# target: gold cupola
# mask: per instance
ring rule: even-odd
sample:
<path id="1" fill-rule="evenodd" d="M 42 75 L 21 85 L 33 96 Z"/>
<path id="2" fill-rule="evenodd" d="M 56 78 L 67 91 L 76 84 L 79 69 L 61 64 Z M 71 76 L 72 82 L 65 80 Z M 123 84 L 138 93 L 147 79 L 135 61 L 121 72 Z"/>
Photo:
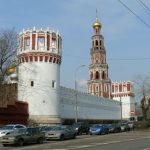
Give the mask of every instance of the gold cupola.
<path id="1" fill-rule="evenodd" d="M 96 20 L 93 25 L 94 30 L 96 28 L 100 28 L 100 30 L 102 26 L 99 20 L 96 18 Z"/>
<path id="2" fill-rule="evenodd" d="M 16 60 L 13 60 L 12 64 L 8 67 L 6 71 L 6 75 L 8 76 L 12 74 L 16 73 L 17 69 L 17 65 Z"/>
<path id="3" fill-rule="evenodd" d="M 14 65 L 10 67 L 6 70 L 6 75 L 8 76 L 16 72 L 16 65 Z"/>

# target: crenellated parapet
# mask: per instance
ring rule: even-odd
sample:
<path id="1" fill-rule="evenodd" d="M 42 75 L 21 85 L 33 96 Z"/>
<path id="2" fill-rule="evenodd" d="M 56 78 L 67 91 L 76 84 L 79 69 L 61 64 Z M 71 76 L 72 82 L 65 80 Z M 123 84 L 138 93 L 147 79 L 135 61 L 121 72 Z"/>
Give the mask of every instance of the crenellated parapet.
<path id="1" fill-rule="evenodd" d="M 48 28 L 44 29 L 36 29 L 35 27 L 32 29 L 23 30 L 19 35 L 19 49 L 18 54 L 26 53 L 31 52 L 37 53 L 41 52 L 57 54 L 57 55 L 61 56 L 62 52 L 62 40 L 61 36 L 57 30 L 57 32 L 53 31 Z"/>

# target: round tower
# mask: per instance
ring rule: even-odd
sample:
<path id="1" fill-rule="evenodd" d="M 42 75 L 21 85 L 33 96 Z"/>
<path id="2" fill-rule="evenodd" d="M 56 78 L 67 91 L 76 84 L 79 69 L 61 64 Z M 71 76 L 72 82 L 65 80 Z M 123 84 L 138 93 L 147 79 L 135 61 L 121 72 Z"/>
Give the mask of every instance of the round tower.
<path id="1" fill-rule="evenodd" d="M 60 75 L 60 66 L 61 62 L 62 44 L 62 40 L 60 35 L 58 32 L 52 31 L 49 28 L 45 29 L 37 29 L 34 27 L 33 29 L 29 29 L 25 30 L 19 34 L 19 45 L 18 56 L 19 60 L 18 75 L 18 100 L 24 101 L 28 102 L 29 108 L 29 119 L 38 123 L 43 124 L 56 123 L 60 123 L 59 108 L 59 97 Z"/>

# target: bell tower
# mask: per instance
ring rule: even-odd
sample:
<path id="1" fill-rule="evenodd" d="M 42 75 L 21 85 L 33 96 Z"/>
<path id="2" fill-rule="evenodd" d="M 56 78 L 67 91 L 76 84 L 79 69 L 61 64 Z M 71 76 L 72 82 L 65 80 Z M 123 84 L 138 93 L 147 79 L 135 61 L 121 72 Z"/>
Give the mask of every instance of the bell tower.
<path id="1" fill-rule="evenodd" d="M 106 51 L 104 45 L 104 38 L 101 34 L 100 32 L 102 27 L 102 25 L 98 19 L 97 17 L 96 20 L 93 25 L 93 29 L 94 33 L 92 37 L 91 36 L 92 43 L 92 47 L 90 51 L 91 63 L 89 66 L 89 77 L 90 75 L 88 82 L 88 93 L 92 95 L 96 95 L 100 97 L 111 98 L 111 80 L 109 79 L 108 72 L 108 65 L 106 61 Z"/>

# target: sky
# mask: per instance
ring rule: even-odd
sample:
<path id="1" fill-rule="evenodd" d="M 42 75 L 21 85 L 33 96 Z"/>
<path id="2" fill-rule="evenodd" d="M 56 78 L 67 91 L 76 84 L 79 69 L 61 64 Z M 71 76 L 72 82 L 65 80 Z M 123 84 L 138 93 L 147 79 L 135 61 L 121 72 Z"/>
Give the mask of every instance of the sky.
<path id="1" fill-rule="evenodd" d="M 93 30 L 92 26 L 96 18 L 96 8 L 97 10 L 97 15 L 102 25 L 101 33 L 104 37 L 104 42 L 106 50 L 107 60 L 109 67 L 109 76 L 112 82 L 127 81 L 133 81 L 137 75 L 144 75 L 149 76 L 150 74 L 150 11 L 143 8 L 139 0 L 120 0 L 126 5 L 136 14 L 136 16 L 132 13 L 119 2 L 119 0 L 0 0 L 0 28 L 15 28 L 18 33 L 24 29 L 36 27 L 39 28 L 43 28 L 50 27 L 51 30 L 59 31 L 62 37 L 63 41 L 62 43 L 63 49 L 60 79 L 60 85 L 70 88 L 74 88 L 75 71 L 78 82 L 78 88 L 81 90 L 86 91 L 86 82 L 89 78 L 90 53 L 91 43 L 91 37 L 93 34 Z M 150 0 L 141 0 L 149 9 L 150 7 Z M 87 65 L 81 68 L 77 71 L 77 68 L 82 65 Z M 142 21 L 138 20 L 139 16 Z"/>

